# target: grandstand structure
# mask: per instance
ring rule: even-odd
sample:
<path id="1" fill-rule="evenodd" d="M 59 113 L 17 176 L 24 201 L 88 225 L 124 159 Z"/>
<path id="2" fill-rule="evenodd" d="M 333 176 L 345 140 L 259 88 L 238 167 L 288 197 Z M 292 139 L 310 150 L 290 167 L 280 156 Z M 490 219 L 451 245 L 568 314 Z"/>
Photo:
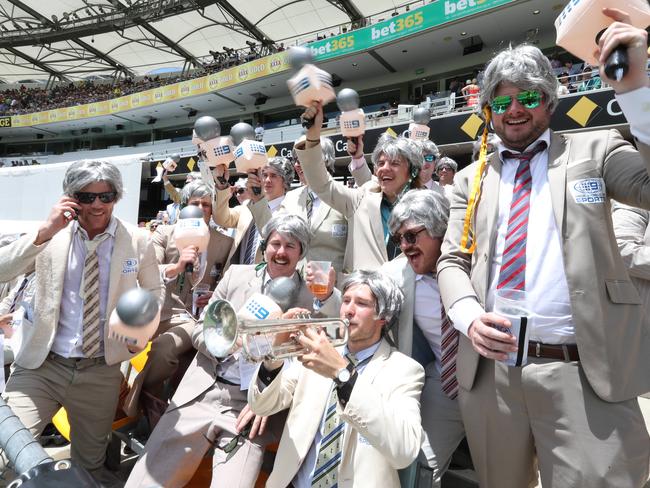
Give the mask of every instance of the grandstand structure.
<path id="1" fill-rule="evenodd" d="M 302 130 L 297 120 L 302 110 L 294 105 L 285 82 L 291 75 L 286 49 L 294 45 L 309 45 L 319 67 L 331 73 L 336 86 L 356 89 L 367 116 L 369 152 L 379 134 L 389 128 L 399 132 L 407 127 L 412 109 L 420 105 L 432 110 L 431 137 L 446 153 L 467 164 L 482 120 L 449 92 L 451 81 L 476 78 L 487 61 L 499 50 L 511 43 L 529 42 L 538 45 L 550 58 L 571 58 L 555 44 L 553 21 L 568 1 L 526 0 L 433 0 L 406 1 L 384 0 L 243 1 L 175 0 L 73 0 L 42 2 L 35 0 L 0 0 L 0 61 L 1 95 L 33 90 L 35 103 L 12 106 L 7 95 L 0 117 L 0 160 L 6 166 L 55 163 L 87 158 L 148 153 L 141 187 L 148 200 L 164 200 L 164 191 L 149 187 L 158 162 L 175 151 L 183 156 L 176 178 L 194 167 L 196 151 L 190 141 L 192 124 L 203 114 L 218 118 L 225 133 L 238 121 L 264 124 L 264 140 L 270 155 L 286 154 Z M 563 97 L 552 126 L 559 131 L 616 126 L 624 131 L 627 125 L 615 103 L 612 90 L 605 88 Z M 334 138 L 338 162 L 343 167 L 346 146 L 337 128 L 338 107 L 333 103 L 325 107 L 328 135 Z M 154 211 L 142 200 L 143 216 Z M 50 94 L 65 93 L 62 102 Z"/>

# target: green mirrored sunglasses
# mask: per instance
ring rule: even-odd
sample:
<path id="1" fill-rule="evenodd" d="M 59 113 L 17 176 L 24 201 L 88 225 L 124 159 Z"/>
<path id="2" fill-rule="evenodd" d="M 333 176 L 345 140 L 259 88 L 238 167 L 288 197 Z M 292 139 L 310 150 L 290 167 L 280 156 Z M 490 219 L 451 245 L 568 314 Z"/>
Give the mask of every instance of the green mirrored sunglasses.
<path id="1" fill-rule="evenodd" d="M 527 109 L 532 109 L 536 108 L 540 105 L 542 98 L 542 94 L 537 91 L 522 91 L 516 95 L 516 99 L 521 105 Z M 512 102 L 513 97 L 509 95 L 502 95 L 494 98 L 490 103 L 491 108 L 494 114 L 503 115 Z"/>

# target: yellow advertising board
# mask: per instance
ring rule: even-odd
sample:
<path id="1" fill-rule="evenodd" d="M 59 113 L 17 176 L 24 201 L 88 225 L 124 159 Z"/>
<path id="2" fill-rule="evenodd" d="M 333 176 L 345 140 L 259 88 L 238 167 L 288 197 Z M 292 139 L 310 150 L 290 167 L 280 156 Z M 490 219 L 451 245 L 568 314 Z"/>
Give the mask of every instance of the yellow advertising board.
<path id="1" fill-rule="evenodd" d="M 204 94 L 234 86 L 240 83 L 254 80 L 289 69 L 286 52 L 281 52 L 215 73 L 206 76 L 159 87 L 109 100 L 87 104 L 16 116 L 11 116 L 11 127 L 24 127 L 57 122 L 75 120 L 117 113 L 136 108 L 140 108 Z"/>

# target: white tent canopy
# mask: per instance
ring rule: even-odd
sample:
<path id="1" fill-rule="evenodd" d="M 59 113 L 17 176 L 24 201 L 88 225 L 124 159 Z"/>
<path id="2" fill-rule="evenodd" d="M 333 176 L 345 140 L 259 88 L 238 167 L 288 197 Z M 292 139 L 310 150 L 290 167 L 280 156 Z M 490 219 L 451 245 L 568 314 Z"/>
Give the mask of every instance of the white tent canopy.
<path id="1" fill-rule="evenodd" d="M 298 40 L 306 42 L 316 38 L 317 33 L 325 34 L 337 26 L 397 8 L 414 0 L 403 0 L 237 0 L 221 1 L 199 0 L 18 0 L 0 0 L 0 77 L 9 83 L 26 79 L 47 79 L 51 76 L 73 80 L 95 75 L 126 71 L 133 76 L 143 75 L 160 68 L 186 68 L 198 61 L 210 61 L 210 51 L 222 51 L 224 46 L 234 49 L 247 48 L 246 40 L 258 45 L 263 41 L 277 44 L 289 40 L 288 45 Z M 90 28 L 90 18 L 106 27 L 107 18 L 127 19 L 109 29 Z M 137 6 L 145 15 L 132 14 Z M 53 32 L 58 33 L 58 38 L 51 37 Z"/>

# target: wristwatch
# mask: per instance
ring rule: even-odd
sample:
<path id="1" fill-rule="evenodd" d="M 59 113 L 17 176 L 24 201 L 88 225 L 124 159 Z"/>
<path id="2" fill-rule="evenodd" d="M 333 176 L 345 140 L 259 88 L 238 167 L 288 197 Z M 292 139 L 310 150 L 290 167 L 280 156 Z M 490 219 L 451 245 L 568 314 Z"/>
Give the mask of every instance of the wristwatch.
<path id="1" fill-rule="evenodd" d="M 349 381 L 352 376 L 353 370 L 354 372 L 354 367 L 352 363 L 348 363 L 347 366 L 338 370 L 334 379 L 333 380 L 336 385 L 339 386 L 343 385 Z"/>

